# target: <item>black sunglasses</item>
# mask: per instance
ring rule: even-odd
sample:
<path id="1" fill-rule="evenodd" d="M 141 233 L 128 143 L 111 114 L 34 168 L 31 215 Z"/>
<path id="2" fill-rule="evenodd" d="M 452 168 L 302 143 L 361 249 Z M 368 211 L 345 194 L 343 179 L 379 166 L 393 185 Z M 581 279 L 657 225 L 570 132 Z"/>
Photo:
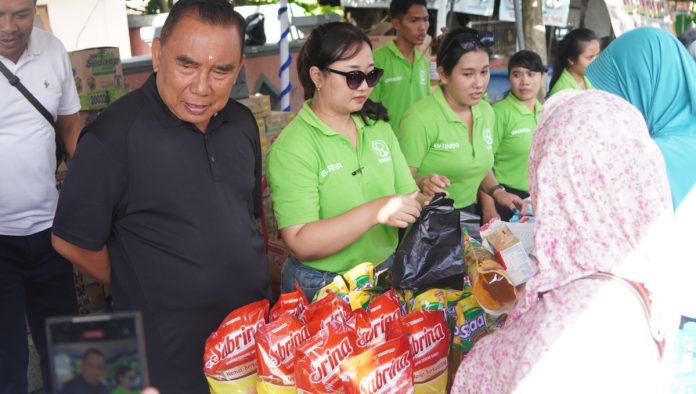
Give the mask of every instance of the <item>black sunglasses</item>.
<path id="1" fill-rule="evenodd" d="M 358 89 L 362 85 L 363 81 L 367 82 L 368 87 L 374 87 L 379 81 L 385 70 L 378 68 L 374 68 L 366 74 L 361 71 L 355 71 L 345 72 L 332 69 L 327 67 L 323 70 L 327 71 L 347 77 L 346 78 L 346 82 L 348 87 L 353 90 Z"/>
<path id="2" fill-rule="evenodd" d="M 467 32 L 460 33 L 451 40 L 445 50 L 445 52 L 450 49 L 455 42 L 459 44 L 462 49 L 468 51 L 476 49 L 476 47 L 489 48 L 493 46 L 495 42 L 494 34 L 489 31 L 482 31 L 474 34 Z"/>

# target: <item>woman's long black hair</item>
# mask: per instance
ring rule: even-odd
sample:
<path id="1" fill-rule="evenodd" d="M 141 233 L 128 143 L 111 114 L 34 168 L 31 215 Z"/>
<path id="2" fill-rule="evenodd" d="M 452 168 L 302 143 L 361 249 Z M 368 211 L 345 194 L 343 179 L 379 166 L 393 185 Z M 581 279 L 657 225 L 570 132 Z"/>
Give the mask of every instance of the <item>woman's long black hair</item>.
<path id="1" fill-rule="evenodd" d="M 348 23 L 342 22 L 329 22 L 314 29 L 306 40 L 299 53 L 297 63 L 297 70 L 299 78 L 304 90 L 304 98 L 309 99 L 314 96 L 316 88 L 310 76 L 309 69 L 315 66 L 321 70 L 323 70 L 334 62 L 352 58 L 357 54 L 365 42 L 372 50 L 372 45 L 366 34 L 356 27 Z M 387 110 L 382 104 L 367 99 L 361 110 L 357 112 L 366 123 L 368 119 L 375 121 L 380 120 L 389 121 Z"/>

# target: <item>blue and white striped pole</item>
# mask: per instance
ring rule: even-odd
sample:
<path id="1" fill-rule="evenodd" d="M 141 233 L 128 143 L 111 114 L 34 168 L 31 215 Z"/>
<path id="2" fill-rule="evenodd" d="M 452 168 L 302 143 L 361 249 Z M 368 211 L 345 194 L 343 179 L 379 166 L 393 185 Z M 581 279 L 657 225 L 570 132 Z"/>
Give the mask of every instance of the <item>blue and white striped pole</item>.
<path id="1" fill-rule="evenodd" d="M 279 42 L 280 64 L 279 72 L 281 89 L 280 96 L 280 102 L 281 110 L 287 112 L 291 111 L 290 100 L 290 94 L 292 87 L 290 80 L 290 72 L 291 58 L 289 52 L 289 45 L 288 38 L 290 30 L 287 10 L 288 12 L 288 4 L 287 0 L 279 0 L 278 18 L 281 26 L 281 34 Z"/>

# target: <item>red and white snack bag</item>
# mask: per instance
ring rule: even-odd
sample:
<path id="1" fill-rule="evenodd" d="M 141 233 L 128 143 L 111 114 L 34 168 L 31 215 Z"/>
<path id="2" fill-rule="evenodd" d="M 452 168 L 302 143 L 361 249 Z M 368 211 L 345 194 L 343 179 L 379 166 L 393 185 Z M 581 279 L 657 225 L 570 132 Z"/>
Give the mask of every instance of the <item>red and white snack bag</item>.
<path id="1" fill-rule="evenodd" d="M 295 284 L 295 291 L 287 293 L 282 293 L 277 301 L 270 310 L 269 317 L 269 322 L 272 322 L 279 318 L 283 314 L 288 313 L 299 319 L 300 321 L 304 322 L 304 313 L 308 304 L 307 300 L 304 294 L 297 284 Z"/>
<path id="2" fill-rule="evenodd" d="M 206 341 L 204 355 L 204 372 L 207 377 L 212 393 L 227 392 L 255 392 L 257 376 L 256 353 L 256 344 L 255 337 L 257 330 L 264 326 L 269 309 L 269 300 L 260 300 L 237 309 L 228 314 L 216 331 L 211 334 Z"/>
<path id="3" fill-rule="evenodd" d="M 401 308 L 400 301 L 395 291 L 392 289 L 374 299 L 369 305 L 367 311 L 360 309 L 353 311 L 355 315 L 355 325 L 357 333 L 362 345 L 367 346 L 371 346 L 383 342 L 386 337 L 387 325 L 390 321 L 398 320 L 401 316 Z"/>
<path id="4" fill-rule="evenodd" d="M 423 310 L 412 312 L 403 317 L 397 322 L 389 323 L 387 339 L 399 337 L 405 334 L 408 338 L 414 365 L 414 377 L 415 393 L 420 394 L 426 394 L 446 393 L 448 374 L 448 355 L 451 335 L 444 312 L 440 310 Z"/>
<path id="5" fill-rule="evenodd" d="M 304 316 L 310 335 L 314 336 L 331 321 L 336 320 L 344 322 L 348 321 L 352 315 L 352 311 L 349 305 L 342 299 L 338 297 L 333 292 L 329 292 L 325 297 L 309 305 L 305 311 Z"/>
<path id="6" fill-rule="evenodd" d="M 342 321 L 331 320 L 327 326 L 296 349 L 295 374 L 295 380 L 298 393 L 309 393 L 318 394 L 343 392 L 339 372 L 339 363 L 365 350 L 357 344 L 358 339 L 354 329 Z"/>
<path id="7" fill-rule="evenodd" d="M 340 363 L 340 375 L 345 394 L 403 394 L 414 393 L 413 378 L 413 363 L 407 337 L 402 335 L 401 337 L 388 341 L 369 349 L 361 354 L 350 358 Z"/>
<path id="8" fill-rule="evenodd" d="M 295 393 L 295 379 L 294 375 L 295 363 L 295 349 L 310 338 L 308 328 L 293 316 L 287 313 L 282 315 L 276 320 L 257 330 L 256 340 L 258 375 L 257 392 L 261 394 L 268 393 Z"/>

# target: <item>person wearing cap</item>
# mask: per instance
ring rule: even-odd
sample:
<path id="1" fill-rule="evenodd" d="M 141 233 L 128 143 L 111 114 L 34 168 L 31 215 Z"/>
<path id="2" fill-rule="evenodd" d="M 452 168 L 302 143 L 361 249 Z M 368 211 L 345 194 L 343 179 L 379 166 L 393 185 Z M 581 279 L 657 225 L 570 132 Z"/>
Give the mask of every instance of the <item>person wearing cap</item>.
<path id="1" fill-rule="evenodd" d="M 374 51 L 374 59 L 376 66 L 384 69 L 384 74 L 381 80 L 374 88 L 370 96 L 372 100 L 383 104 L 388 109 L 389 121 L 393 130 L 397 130 L 402 116 L 413 103 L 430 94 L 429 67 L 429 60 L 416 48 L 422 45 L 427 35 L 427 30 L 429 26 L 429 18 L 425 0 L 392 0 L 390 4 L 389 13 L 393 27 L 396 32 L 396 38 Z"/>
<path id="2" fill-rule="evenodd" d="M 480 215 L 477 205 L 477 194 L 479 190 L 490 195 L 497 203 L 510 209 L 521 208 L 525 203 L 517 196 L 507 192 L 496 180 L 492 170 L 494 159 L 493 154 L 495 115 L 491 105 L 482 99 L 490 79 L 489 48 L 495 43 L 491 32 L 481 32 L 468 28 L 461 28 L 448 33 L 444 38 L 437 55 L 437 63 L 441 84 L 432 96 L 427 97 L 412 106 L 403 117 L 397 136 L 413 176 L 422 193 L 429 196 L 442 192 L 447 192 L 457 208 L 466 213 L 462 218 Z M 478 225 L 471 223 L 467 226 L 473 236 L 478 236 Z"/>
<path id="3" fill-rule="evenodd" d="M 585 28 L 580 28 L 571 31 L 563 38 L 559 44 L 553 67 L 553 72 L 550 84 L 551 89 L 547 96 L 550 97 L 560 91 L 568 89 L 581 90 L 587 90 L 593 88 L 592 84 L 585 75 L 585 68 L 600 54 L 600 41 L 593 31 Z"/>
<path id="4" fill-rule="evenodd" d="M 537 53 L 527 50 L 523 50 L 514 54 L 510 59 L 508 65 L 508 76 L 511 86 L 511 90 L 504 99 L 494 105 L 495 121 L 493 144 L 494 165 L 493 172 L 497 180 L 510 192 L 524 199 L 528 197 L 528 158 L 532 140 L 541 112 L 541 103 L 536 99 L 545 75 L 545 68 L 541 59 Z M 486 223 L 496 217 L 507 222 L 514 213 L 506 207 L 496 204 L 489 196 L 481 196 L 483 222 Z"/>
<path id="5" fill-rule="evenodd" d="M 297 67 L 307 100 L 296 117 L 284 130 L 269 150 L 267 172 L 273 206 L 281 236 L 291 252 L 291 256 L 282 267 L 281 290 L 288 293 L 298 284 L 309 299 L 336 276 L 363 262 L 381 263 L 390 260 L 397 245 L 397 227 L 403 228 L 414 222 L 420 213 L 420 205 L 416 198 L 418 189 L 410 173 L 395 136 L 386 120 L 386 111 L 383 106 L 368 99 L 370 91 L 380 78 L 382 71 L 374 65 L 370 41 L 364 33 L 350 24 L 336 22 L 320 26 L 312 32 L 299 53 Z"/>

